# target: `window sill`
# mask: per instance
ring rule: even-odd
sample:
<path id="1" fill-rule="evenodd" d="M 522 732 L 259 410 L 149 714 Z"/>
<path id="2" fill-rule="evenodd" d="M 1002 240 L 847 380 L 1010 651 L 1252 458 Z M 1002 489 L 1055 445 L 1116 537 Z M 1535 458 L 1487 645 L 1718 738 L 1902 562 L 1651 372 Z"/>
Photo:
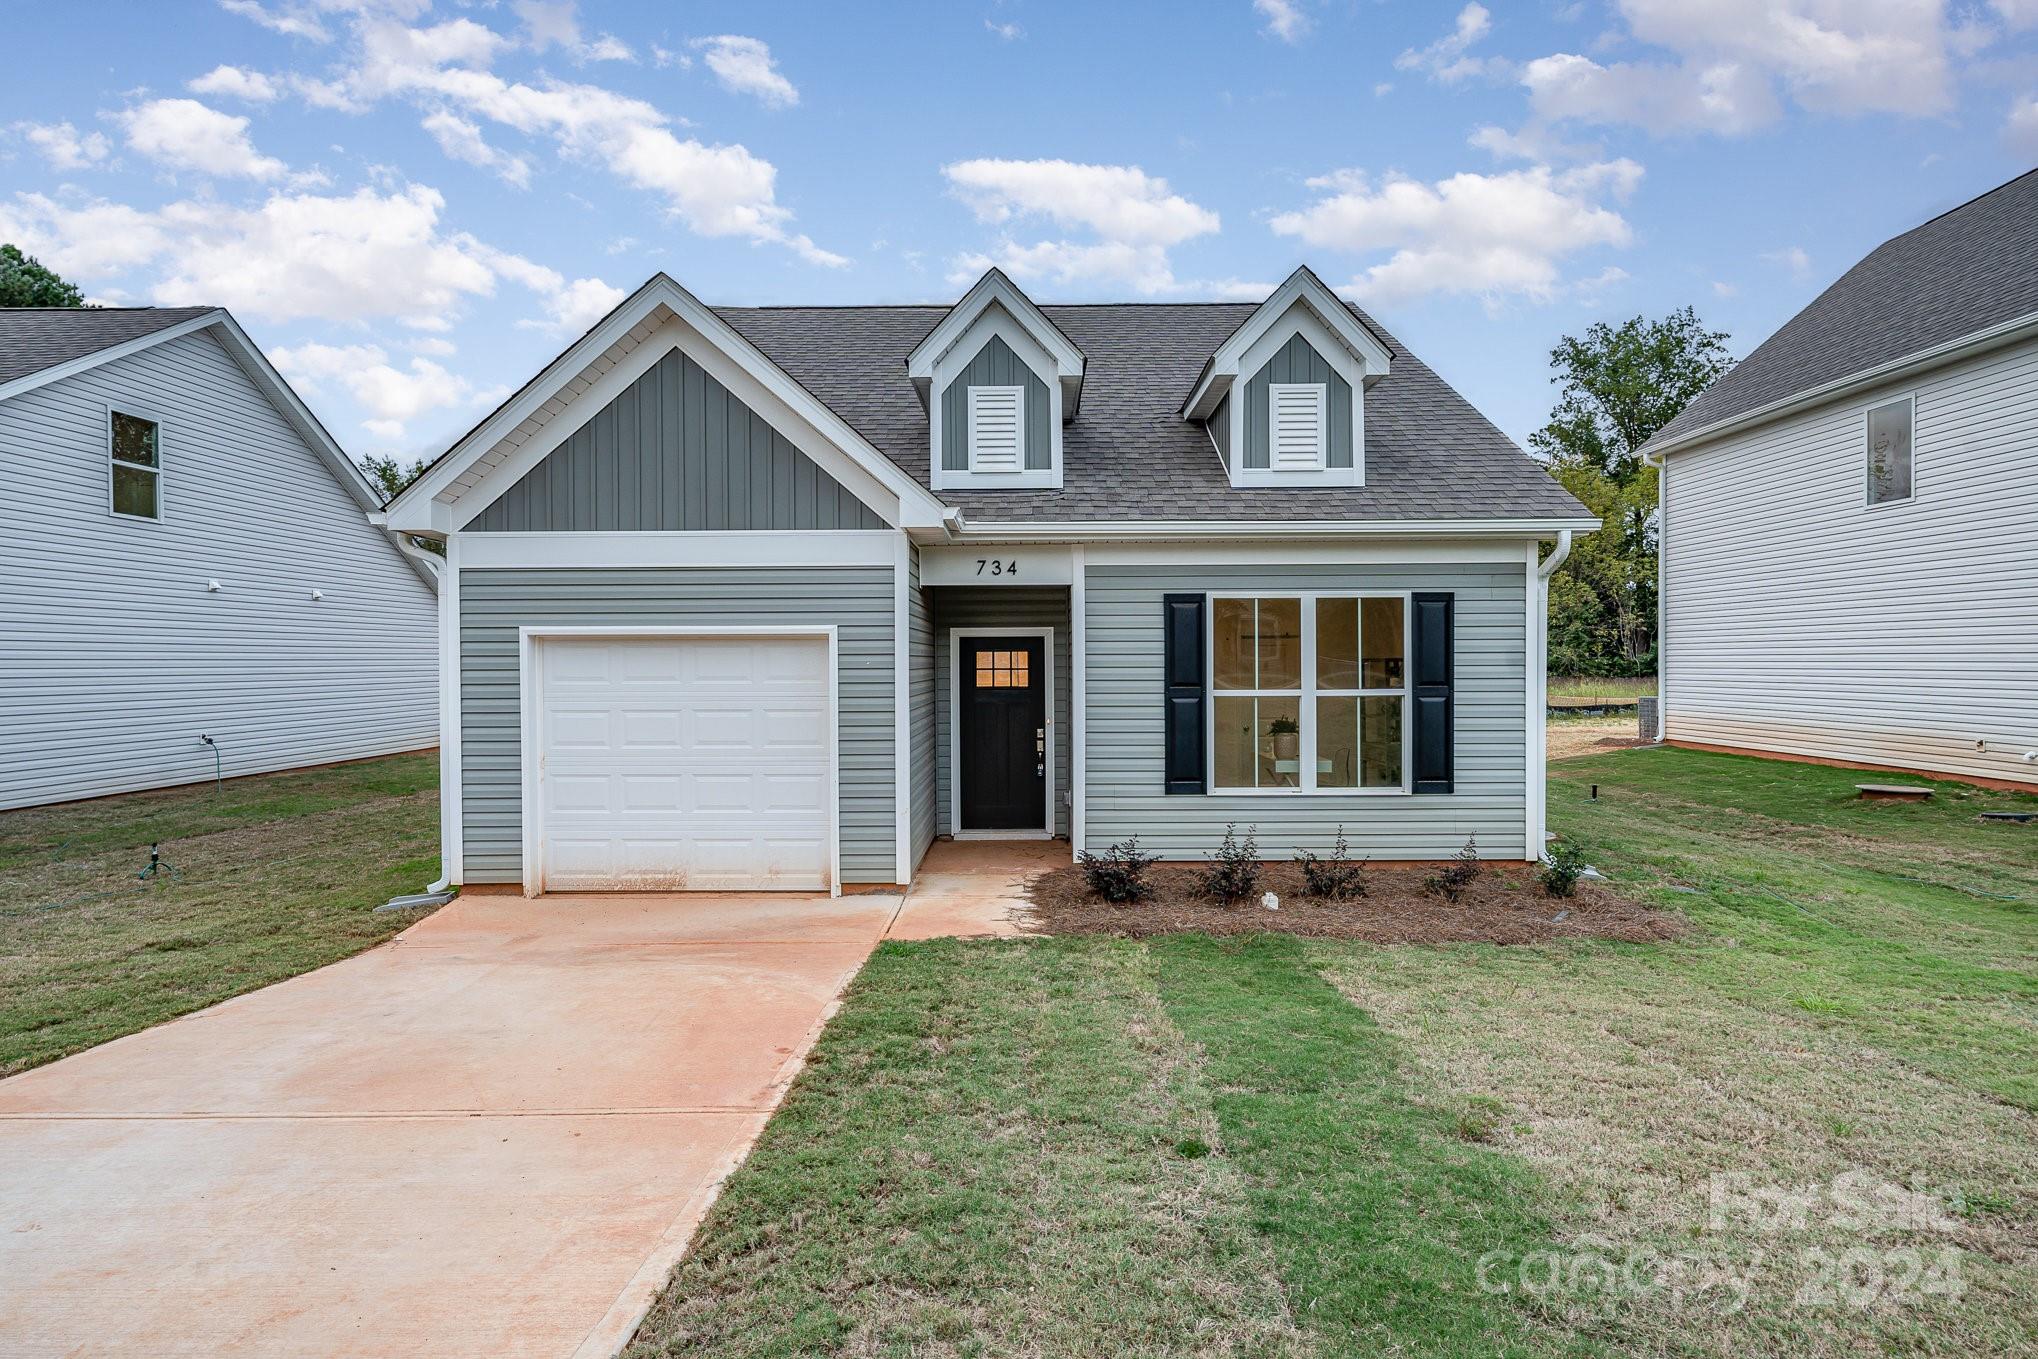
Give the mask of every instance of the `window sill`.
<path id="1" fill-rule="evenodd" d="M 931 490 L 1014 490 L 1061 489 L 1063 484 L 1061 470 L 1057 467 L 1017 472 L 980 472 L 957 470 L 936 470 L 931 476 Z"/>
<path id="2" fill-rule="evenodd" d="M 1407 787 L 1318 789 L 1314 790 L 1274 788 L 1248 788 L 1230 789 L 1212 787 L 1203 796 L 1210 797 L 1295 798 L 1301 799 L 1400 796 L 1410 795 Z"/>

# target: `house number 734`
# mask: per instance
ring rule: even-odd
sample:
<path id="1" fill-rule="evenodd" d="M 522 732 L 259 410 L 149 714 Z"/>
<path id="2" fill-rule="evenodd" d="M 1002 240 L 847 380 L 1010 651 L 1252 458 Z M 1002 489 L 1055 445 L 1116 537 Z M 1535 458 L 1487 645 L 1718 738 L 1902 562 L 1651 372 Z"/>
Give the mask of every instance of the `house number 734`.
<path id="1" fill-rule="evenodd" d="M 976 559 L 976 576 L 989 575 L 993 576 L 1016 575 L 1018 571 L 1018 559 Z"/>

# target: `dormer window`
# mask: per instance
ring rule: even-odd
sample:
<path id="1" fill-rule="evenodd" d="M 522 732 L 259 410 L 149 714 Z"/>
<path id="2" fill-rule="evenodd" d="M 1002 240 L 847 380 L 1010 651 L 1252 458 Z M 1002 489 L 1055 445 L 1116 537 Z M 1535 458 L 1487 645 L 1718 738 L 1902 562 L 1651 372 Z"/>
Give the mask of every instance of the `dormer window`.
<path id="1" fill-rule="evenodd" d="M 1324 470 L 1327 459 L 1327 385 L 1315 383 L 1269 383 L 1270 423 L 1270 469 L 1280 472 L 1310 472 Z"/>
<path id="2" fill-rule="evenodd" d="M 978 474 L 1010 474 L 1025 471 L 1025 386 L 972 386 L 966 390 L 968 470 Z"/>
<path id="3" fill-rule="evenodd" d="M 1363 486 L 1365 482 L 1364 392 L 1388 372 L 1390 356 L 1382 341 L 1308 270 L 1298 270 L 1220 346 L 1206 365 L 1182 410 L 1183 418 L 1203 422 L 1233 487 Z"/>
<path id="4" fill-rule="evenodd" d="M 1059 489 L 1062 484 L 1062 431 L 1080 399 L 1084 357 L 1052 322 L 1001 273 L 992 269 L 943 319 L 908 357 L 908 374 L 928 408 L 931 478 L 933 489 Z"/>

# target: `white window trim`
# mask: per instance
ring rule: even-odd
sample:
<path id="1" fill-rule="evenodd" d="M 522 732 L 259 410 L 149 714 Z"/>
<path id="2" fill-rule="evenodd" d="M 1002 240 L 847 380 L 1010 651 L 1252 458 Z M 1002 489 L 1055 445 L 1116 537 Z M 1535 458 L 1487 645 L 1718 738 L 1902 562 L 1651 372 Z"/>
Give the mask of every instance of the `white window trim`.
<path id="1" fill-rule="evenodd" d="M 528 898 L 544 892 L 544 829 L 541 758 L 545 733 L 542 720 L 542 676 L 538 661 L 538 647 L 546 641 L 585 639 L 671 639 L 772 638 L 826 643 L 828 671 L 828 752 L 829 896 L 841 896 L 841 727 L 839 643 L 838 630 L 833 624 L 783 626 L 717 625 L 520 625 L 518 642 L 518 680 L 520 699 L 520 756 L 522 892 Z"/>
<path id="2" fill-rule="evenodd" d="M 1063 484 L 1063 394 L 1053 361 L 1030 332 L 1001 305 L 989 305 L 934 366 L 929 388 L 930 478 L 932 489 L 1060 489 Z M 993 336 L 1002 340 L 1046 387 L 1048 403 L 1049 467 L 1026 471 L 1022 449 L 1021 471 L 980 473 L 971 469 L 944 469 L 944 394 L 962 376 L 978 352 Z"/>
<path id="3" fill-rule="evenodd" d="M 1024 475 L 1028 441 L 1027 418 L 1027 390 L 1025 385 L 970 385 L 965 394 L 965 417 L 969 436 L 968 469 L 972 476 L 1001 480 Z M 1016 437 L 1012 462 L 1009 466 L 987 467 L 981 463 L 978 419 L 979 401 L 987 393 L 1009 395 L 1014 405 L 1015 431 Z"/>
<path id="4" fill-rule="evenodd" d="M 1292 591 L 1264 589 L 1209 592 L 1206 596 L 1206 651 L 1204 669 L 1206 724 L 1206 797 L 1411 797 L 1412 739 L 1408 650 L 1412 636 L 1412 592 L 1399 590 L 1356 590 Z M 1316 684 L 1316 602 L 1321 599 L 1363 599 L 1396 599 L 1402 603 L 1404 683 L 1399 689 L 1319 689 Z M 1215 602 L 1236 600 L 1299 599 L 1302 621 L 1301 688 L 1218 691 L 1214 683 Z M 1303 785 L 1297 789 L 1220 787 L 1216 779 L 1215 713 L 1220 692 L 1232 696 L 1296 696 L 1299 710 L 1299 749 L 1309 753 L 1298 760 Z M 1318 788 L 1315 700 L 1319 697 L 1397 697 L 1401 698 L 1402 738 L 1401 784 L 1392 788 Z"/>
<path id="5" fill-rule="evenodd" d="M 1861 408 L 1858 449 L 1861 460 L 1863 507 L 1869 511 L 1878 511 L 1913 503 L 1918 497 L 1918 438 L 1916 393 L 1912 391 L 1885 397 L 1868 402 Z M 1870 416 L 1875 409 L 1903 402 L 1908 405 L 1910 433 L 1910 493 L 1903 497 L 1878 501 L 1873 498 L 1874 480 L 1872 466 Z"/>
<path id="6" fill-rule="evenodd" d="M 105 404 L 103 425 L 105 442 L 107 511 L 112 518 L 139 523 L 162 523 L 167 516 L 166 489 L 163 474 L 167 458 L 168 426 L 162 418 L 147 406 L 131 402 L 109 403 Z M 156 465 L 152 470 L 116 459 L 113 454 L 113 419 L 116 414 L 152 422 L 157 429 Z M 156 514 L 152 516 L 128 514 L 114 508 L 113 473 L 116 466 L 152 471 L 155 477 L 156 501 Z"/>
<path id="7" fill-rule="evenodd" d="M 948 628 L 949 648 L 949 823 L 952 840 L 985 839 L 1052 839 L 1055 825 L 1056 739 L 1055 716 L 1054 627 L 1017 627 L 971 626 Z M 961 825 L 960 798 L 961 777 L 960 694 L 962 669 L 960 640 L 976 637 L 1015 637 L 1042 640 L 1045 731 L 1045 787 L 1042 828 L 1038 829 L 965 830 Z"/>
<path id="8" fill-rule="evenodd" d="M 1314 447 L 1312 464 L 1306 467 L 1270 466 L 1270 470 L 1288 474 L 1299 472 L 1319 472 L 1326 469 L 1328 452 L 1329 388 L 1326 383 L 1277 383 L 1269 381 L 1269 423 L 1275 422 L 1275 415 L 1284 397 L 1294 393 L 1305 393 L 1314 404 Z M 1277 457 L 1275 431 L 1269 428 L 1269 460 L 1272 465 Z"/>

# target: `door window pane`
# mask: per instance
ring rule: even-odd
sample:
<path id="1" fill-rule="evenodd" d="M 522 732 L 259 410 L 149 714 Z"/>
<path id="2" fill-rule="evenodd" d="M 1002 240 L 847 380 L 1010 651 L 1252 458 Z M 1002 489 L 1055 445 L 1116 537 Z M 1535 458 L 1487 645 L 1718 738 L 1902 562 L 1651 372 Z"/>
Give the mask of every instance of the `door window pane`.
<path id="1" fill-rule="evenodd" d="M 1250 689 L 1254 687 L 1254 625 L 1255 601 L 1248 599 L 1219 599 L 1214 601 L 1212 614 L 1213 684 L 1216 689 Z"/>
<path id="2" fill-rule="evenodd" d="M 1257 637 L 1258 675 L 1256 686 L 1260 689 L 1298 689 L 1302 687 L 1302 627 L 1301 600 L 1294 598 L 1271 598 L 1258 600 Z"/>
<path id="3" fill-rule="evenodd" d="M 1316 706 L 1316 732 L 1317 781 L 1320 788 L 1354 788 L 1359 786 L 1359 699 L 1351 697 L 1318 698 Z"/>
<path id="4" fill-rule="evenodd" d="M 1404 680 L 1404 605 L 1400 599 L 1368 598 L 1362 602 L 1363 667 L 1361 688 L 1401 688 Z"/>
<path id="5" fill-rule="evenodd" d="M 1403 754 L 1402 712 L 1404 699 L 1400 696 L 1360 698 L 1361 785 L 1365 787 L 1398 787 L 1402 784 Z"/>
<path id="6" fill-rule="evenodd" d="M 1316 601 L 1316 630 L 1315 649 L 1318 687 L 1322 689 L 1359 689 L 1359 600 L 1346 598 L 1323 598 Z"/>

